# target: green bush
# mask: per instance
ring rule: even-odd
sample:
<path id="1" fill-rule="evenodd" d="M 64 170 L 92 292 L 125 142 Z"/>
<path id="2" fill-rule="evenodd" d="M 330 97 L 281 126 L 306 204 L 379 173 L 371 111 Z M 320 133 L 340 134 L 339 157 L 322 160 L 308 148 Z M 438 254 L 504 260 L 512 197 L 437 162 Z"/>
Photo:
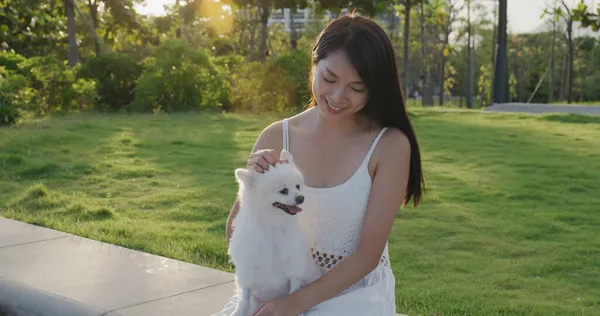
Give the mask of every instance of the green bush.
<path id="1" fill-rule="evenodd" d="M 0 51 L 0 67 L 4 67 L 6 70 L 10 71 L 14 71 L 18 70 L 18 65 L 26 59 L 26 58 L 21 55 L 12 52 L 8 52 Z"/>
<path id="2" fill-rule="evenodd" d="M 64 113 L 74 110 L 85 108 L 93 108 L 96 102 L 95 82 L 85 79 L 76 79 L 77 68 L 70 68 L 66 63 L 53 56 L 41 56 L 24 59 L 18 62 L 16 70 L 8 71 L 1 66 L 3 70 L 0 74 L 2 81 L 0 85 L 0 91 L 4 96 L 4 102 L 10 99 L 10 104 L 22 112 L 30 112 L 38 116 L 42 116 L 54 112 L 60 112 Z"/>
<path id="3" fill-rule="evenodd" d="M 310 93 L 308 83 L 310 68 L 310 56 L 307 52 L 297 49 L 287 53 L 281 54 L 270 61 L 275 65 L 283 68 L 286 74 L 296 85 L 295 105 L 298 110 L 304 107 L 310 100 Z"/>
<path id="4" fill-rule="evenodd" d="M 259 62 L 252 62 L 242 65 L 232 76 L 233 80 L 231 93 L 232 107 L 232 111 L 241 112 L 261 113 L 286 111 L 292 109 L 296 103 L 296 85 L 283 68 L 275 64 L 263 64 Z"/>
<path id="5" fill-rule="evenodd" d="M 18 119 L 21 116 L 17 107 L 12 101 L 10 96 L 4 93 L 0 92 L 0 127 L 7 126 L 15 124 Z"/>
<path id="6" fill-rule="evenodd" d="M 77 97 L 73 89 L 72 85 L 75 81 L 75 75 L 74 70 L 68 67 L 65 62 L 59 60 L 55 57 L 50 55 L 48 56 L 40 56 L 28 58 L 19 64 L 19 72 L 28 80 L 28 86 L 21 89 L 21 94 L 25 96 L 22 100 L 26 106 L 26 110 L 30 110 L 34 112 L 38 115 L 43 115 L 55 112 L 65 112 L 78 107 Z"/>
<path id="7" fill-rule="evenodd" d="M 17 98 L 15 96 L 15 91 L 18 91 L 17 87 L 16 77 L 10 72 L 5 69 L 4 66 L 0 66 L 0 126 L 6 126 L 14 124 L 18 119 L 20 117 L 20 113 L 18 109 L 18 106 L 15 102 Z"/>
<path id="8" fill-rule="evenodd" d="M 137 84 L 138 79 L 142 71 L 142 65 L 131 56 L 125 54 L 111 53 L 89 58 L 83 64 L 78 74 L 82 78 L 95 80 L 98 98 L 98 104 L 101 109 L 116 111 L 126 107 L 134 100 L 134 90 Z"/>
<path id="9" fill-rule="evenodd" d="M 148 58 L 144 61 L 145 68 L 135 90 L 135 97 L 131 107 L 136 111 L 153 112 L 172 112 L 205 109 L 217 109 L 228 103 L 229 86 L 227 81 L 212 63 L 208 53 L 202 50 L 195 50 L 184 40 L 171 40 L 162 43 L 157 49 L 154 57 Z"/>
<path id="10" fill-rule="evenodd" d="M 99 107 L 98 100 L 99 98 L 98 93 L 97 82 L 93 80 L 87 79 L 79 78 L 72 85 L 73 92 L 77 99 L 77 104 L 80 109 L 92 110 Z"/>
<path id="11" fill-rule="evenodd" d="M 221 106 L 222 110 L 228 112 L 232 110 L 232 105 L 229 93 L 234 80 L 233 76 L 239 68 L 243 66 L 245 58 L 244 56 L 235 54 L 231 55 L 227 55 L 214 57 L 211 58 L 213 64 L 219 73 L 221 78 L 222 78 L 226 81 L 227 89 L 227 94 L 224 98 Z"/>

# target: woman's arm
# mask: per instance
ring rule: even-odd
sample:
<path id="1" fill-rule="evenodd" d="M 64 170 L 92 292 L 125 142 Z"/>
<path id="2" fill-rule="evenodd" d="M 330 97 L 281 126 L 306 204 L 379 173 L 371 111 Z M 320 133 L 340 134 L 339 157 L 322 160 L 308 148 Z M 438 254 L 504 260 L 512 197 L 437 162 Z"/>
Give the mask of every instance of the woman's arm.
<path id="1" fill-rule="evenodd" d="M 286 298 L 296 311 L 303 312 L 335 296 L 364 277 L 377 267 L 393 226 L 396 215 L 401 205 L 408 182 L 410 158 L 410 144 L 406 136 L 398 130 L 389 130 L 386 136 L 381 138 L 380 147 L 377 154 L 377 164 L 367 210 L 362 228 L 359 246 L 355 252 L 342 260 L 333 268 L 319 279 L 308 285 L 292 293 Z"/>
<path id="2" fill-rule="evenodd" d="M 230 242 L 231 237 L 233 232 L 233 225 L 232 227 L 233 222 L 239 211 L 239 207 L 240 207 L 238 198 L 236 199 L 233 205 L 227 220 L 226 227 L 226 238 L 227 248 L 229 248 Z"/>

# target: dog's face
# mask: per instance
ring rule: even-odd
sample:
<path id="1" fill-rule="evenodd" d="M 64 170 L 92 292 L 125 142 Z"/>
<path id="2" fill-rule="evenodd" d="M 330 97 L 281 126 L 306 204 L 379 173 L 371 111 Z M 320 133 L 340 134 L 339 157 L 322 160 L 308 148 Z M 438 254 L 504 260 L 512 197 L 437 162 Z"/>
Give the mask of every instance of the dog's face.
<path id="1" fill-rule="evenodd" d="M 298 206 L 304 202 L 304 197 L 302 193 L 304 184 L 304 180 L 302 175 L 294 164 L 293 159 L 290 153 L 284 150 L 281 154 L 281 160 L 287 160 L 287 163 L 280 163 L 275 166 L 270 166 L 269 170 L 262 173 L 242 168 L 236 170 L 235 174 L 241 190 L 245 190 L 244 194 L 246 199 L 251 199 L 253 202 L 262 204 L 258 207 L 267 207 L 274 211 L 280 212 L 284 212 L 290 215 L 294 215 L 303 210 Z"/>

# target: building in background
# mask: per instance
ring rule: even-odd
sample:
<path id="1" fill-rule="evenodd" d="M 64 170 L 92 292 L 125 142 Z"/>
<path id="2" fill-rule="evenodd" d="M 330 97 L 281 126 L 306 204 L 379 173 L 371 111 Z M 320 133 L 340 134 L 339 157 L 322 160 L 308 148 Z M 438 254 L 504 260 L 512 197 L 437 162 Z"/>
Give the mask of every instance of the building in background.
<path id="1" fill-rule="evenodd" d="M 292 13 L 291 9 L 287 8 L 283 9 L 274 10 L 271 12 L 271 16 L 268 22 L 269 26 L 276 24 L 282 24 L 285 32 L 289 32 L 292 30 L 292 26 L 294 26 L 297 32 L 301 33 L 305 31 L 305 27 L 308 22 L 315 18 L 321 19 L 322 18 L 335 18 L 339 15 L 328 10 L 324 10 L 323 14 L 319 15 L 312 14 L 312 9 L 308 8 L 301 9 L 297 9 L 295 13 Z M 343 14 L 346 10 L 342 10 Z"/>

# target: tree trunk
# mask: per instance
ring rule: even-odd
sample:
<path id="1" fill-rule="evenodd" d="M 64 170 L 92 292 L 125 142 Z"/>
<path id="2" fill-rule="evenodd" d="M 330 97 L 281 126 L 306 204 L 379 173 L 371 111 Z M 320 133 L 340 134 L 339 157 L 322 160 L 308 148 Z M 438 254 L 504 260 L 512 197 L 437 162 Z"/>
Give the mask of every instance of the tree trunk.
<path id="1" fill-rule="evenodd" d="M 442 52 L 440 70 L 440 82 L 439 87 L 440 91 L 439 96 L 439 105 L 442 106 L 444 105 L 445 91 L 445 78 L 446 80 L 445 74 L 446 58 L 444 55 L 443 50 Z"/>
<path id="2" fill-rule="evenodd" d="M 553 31 L 552 35 L 551 54 L 551 59 L 550 63 L 551 71 L 550 75 L 549 86 L 548 103 L 552 103 L 553 102 L 554 94 L 554 90 L 555 68 L 555 60 L 556 28 L 556 23 L 554 19 L 553 22 Z"/>
<path id="3" fill-rule="evenodd" d="M 255 56 L 256 42 L 256 31 L 259 20 L 256 17 L 255 19 L 255 15 L 252 11 L 250 14 L 250 18 L 252 25 L 252 27 L 250 35 L 250 51 L 249 49 L 247 60 L 254 60 Z"/>
<path id="4" fill-rule="evenodd" d="M 290 10 L 290 42 L 292 50 L 293 50 L 297 48 L 297 42 L 298 38 L 297 37 L 297 33 L 294 20 L 294 13 L 297 11 L 294 9 L 292 10 Z"/>
<path id="5" fill-rule="evenodd" d="M 421 0 L 420 25 L 421 57 L 420 55 L 421 62 L 421 92 L 422 97 L 421 101 L 423 107 L 427 106 L 427 99 L 426 94 L 427 90 L 427 64 L 426 59 L 425 26 L 425 19 L 424 4 L 424 0 Z"/>
<path id="6" fill-rule="evenodd" d="M 68 32 L 69 50 L 69 66 L 74 67 L 79 61 L 77 48 L 76 33 L 75 15 L 74 8 L 74 4 L 73 0 L 64 0 L 64 3 L 68 20 L 67 28 Z"/>
<path id="7" fill-rule="evenodd" d="M 572 97 L 573 83 L 574 75 L 573 77 L 574 67 L 574 62 L 573 64 L 574 56 L 574 51 L 572 35 L 572 29 L 573 21 L 570 17 L 567 24 L 568 40 L 569 57 L 568 74 L 568 80 L 567 97 L 567 101 L 570 105 L 572 102 Z"/>
<path id="8" fill-rule="evenodd" d="M 261 33 L 261 41 L 260 50 L 259 61 L 264 62 L 266 61 L 267 52 L 268 32 L 268 20 L 270 12 L 270 8 L 267 1 L 263 1 L 263 4 L 260 11 L 261 17 L 261 24 L 262 28 Z"/>
<path id="9" fill-rule="evenodd" d="M 405 0 L 404 6 L 405 8 L 404 34 L 403 55 L 402 80 L 405 97 L 406 99 L 409 94 L 408 86 L 409 52 L 409 47 L 410 25 L 410 13 L 412 4 L 409 0 Z"/>
<path id="10" fill-rule="evenodd" d="M 493 27 L 492 56 L 491 63 L 492 61 L 492 69 L 495 69 L 496 54 L 497 34 L 497 28 L 498 30 L 497 24 L 498 10 L 497 3 L 494 3 L 494 10 L 493 12 L 494 16 Z"/>
<path id="11" fill-rule="evenodd" d="M 425 35 L 426 30 L 425 25 L 425 0 L 421 0 L 421 53 L 422 67 L 421 71 L 422 81 L 422 106 L 433 106 L 433 89 L 431 72 L 432 68 L 429 51 L 430 50 L 429 43 Z"/>
<path id="12" fill-rule="evenodd" d="M 471 36 L 471 25 L 470 8 L 471 0 L 467 0 L 467 35 L 468 41 L 467 45 L 468 47 L 467 52 L 468 56 L 467 73 L 467 81 L 466 79 L 467 85 L 467 97 L 466 101 L 467 105 L 467 108 L 473 108 L 472 87 L 472 71 L 473 73 L 472 64 L 472 59 Z"/>
<path id="13" fill-rule="evenodd" d="M 568 79 L 568 74 L 569 56 L 568 51 L 565 55 L 565 57 L 563 67 L 563 76 L 561 76 L 561 87 L 559 95 L 559 99 L 560 101 L 564 101 L 565 97 L 566 89 Z"/>
<path id="14" fill-rule="evenodd" d="M 94 31 L 95 33 L 98 27 L 98 2 L 93 0 L 88 0 L 88 3 L 87 3 L 91 18 Z M 101 50 L 99 42 L 96 39 L 94 42 L 94 47 L 96 56 L 98 56 L 101 54 Z"/>

